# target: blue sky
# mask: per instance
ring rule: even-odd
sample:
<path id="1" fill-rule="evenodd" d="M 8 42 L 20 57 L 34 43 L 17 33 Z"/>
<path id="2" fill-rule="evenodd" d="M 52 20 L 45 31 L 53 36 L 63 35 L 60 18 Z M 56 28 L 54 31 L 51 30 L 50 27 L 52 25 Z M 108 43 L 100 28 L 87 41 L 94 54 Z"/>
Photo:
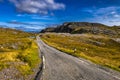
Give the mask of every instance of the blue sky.
<path id="1" fill-rule="evenodd" d="M 36 29 L 41 29 L 49 25 L 57 24 L 61 24 L 65 22 L 72 22 L 76 21 L 85 22 L 95 22 L 102 23 L 108 25 L 120 25 L 120 0 L 0 0 L 0 25 L 4 25 L 9 26 L 14 28 L 15 27 L 19 27 L 24 26 Z M 20 22 L 19 24 L 15 24 L 15 22 Z M 29 24 L 33 24 L 30 26 L 31 25 L 26 25 Z M 27 24 L 25 24 L 23 23 L 27 23 Z"/>

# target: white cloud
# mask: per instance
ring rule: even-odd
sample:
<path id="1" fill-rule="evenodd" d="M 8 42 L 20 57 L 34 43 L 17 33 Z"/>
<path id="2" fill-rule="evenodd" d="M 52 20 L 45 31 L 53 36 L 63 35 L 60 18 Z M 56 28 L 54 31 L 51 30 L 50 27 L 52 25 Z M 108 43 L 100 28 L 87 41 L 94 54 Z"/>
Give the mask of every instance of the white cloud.
<path id="1" fill-rule="evenodd" d="M 47 14 L 48 14 L 49 11 L 57 10 L 61 9 L 65 9 L 65 5 L 62 3 L 58 3 L 53 0 L 8 0 L 13 3 L 14 3 L 14 4 L 18 10 L 22 12 L 33 13 Z"/>
<path id="2" fill-rule="evenodd" d="M 46 28 L 43 26 L 25 26 L 25 28 L 29 29 L 40 30 Z"/>
<path id="3" fill-rule="evenodd" d="M 109 6 L 111 7 L 99 8 L 87 8 L 82 10 L 83 12 L 87 12 L 91 14 L 96 17 L 99 16 L 108 18 L 106 17 L 110 18 L 108 17 L 114 17 L 114 16 L 118 17 L 119 14 L 120 16 L 119 11 L 120 13 L 120 7 L 113 7 Z"/>
<path id="4" fill-rule="evenodd" d="M 116 14 L 116 12 L 114 11 L 112 11 L 111 14 Z"/>
<path id="5" fill-rule="evenodd" d="M 120 16 L 120 15 L 116 14 L 114 16 L 115 18 L 119 18 Z"/>
<path id="6" fill-rule="evenodd" d="M 115 13 L 118 8 L 119 10 L 119 7 L 106 7 L 104 8 L 100 8 L 96 10 L 96 14 L 106 14 L 107 13 L 108 14 L 112 12 L 113 13 Z"/>
<path id="7" fill-rule="evenodd" d="M 14 24 L 6 22 L 0 22 L 1 27 L 10 28 L 17 29 L 25 31 L 39 31 L 45 28 L 47 26 L 39 22 L 34 22 L 36 23 L 33 22 L 35 24 L 31 25 L 26 25 L 29 24 L 33 23 L 32 22 L 28 23 L 27 22 L 25 26 L 25 24 Z"/>
<path id="8" fill-rule="evenodd" d="M 110 6 L 111 7 L 97 8 L 87 8 L 82 10 L 83 12 L 87 12 L 93 16 L 93 17 L 89 19 L 90 21 L 103 23 L 109 25 L 120 25 L 120 7 Z"/>
<path id="9" fill-rule="evenodd" d="M 43 19 L 41 20 L 45 19 L 43 20 L 48 20 L 50 18 L 39 17 L 32 17 L 32 19 L 39 20 Z M 52 19 L 50 19 L 50 20 L 51 20 Z"/>
<path id="10" fill-rule="evenodd" d="M 16 16 L 20 17 L 24 15 L 19 14 Z"/>
<path id="11" fill-rule="evenodd" d="M 53 20 L 55 18 L 53 16 L 45 15 L 39 16 L 41 15 L 33 14 L 18 14 L 15 16 L 20 17 L 24 17 L 22 18 L 28 17 L 35 20 Z M 51 14 L 50 13 L 50 15 L 51 15 Z"/>
<path id="12" fill-rule="evenodd" d="M 37 20 L 52 20 L 54 18 L 47 16 L 33 16 L 30 18 Z"/>
<path id="13" fill-rule="evenodd" d="M 96 9 L 96 13 L 94 13 L 95 17 L 100 17 L 105 20 L 114 19 L 119 18 L 120 16 L 120 12 L 119 14 L 120 8 L 120 7 L 107 7 L 105 8 L 101 8 L 97 10 Z"/>

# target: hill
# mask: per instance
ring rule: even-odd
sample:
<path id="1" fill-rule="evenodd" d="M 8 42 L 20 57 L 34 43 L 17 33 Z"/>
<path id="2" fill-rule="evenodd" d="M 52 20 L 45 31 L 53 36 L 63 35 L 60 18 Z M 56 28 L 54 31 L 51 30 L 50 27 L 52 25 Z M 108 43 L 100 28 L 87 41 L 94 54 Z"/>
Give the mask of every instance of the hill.
<path id="1" fill-rule="evenodd" d="M 68 54 L 75 56 L 79 58 L 80 57 L 82 57 L 86 59 L 90 60 L 95 63 L 105 66 L 109 67 L 116 70 L 120 71 L 120 39 L 117 40 L 116 38 L 112 38 L 108 36 L 101 35 L 87 34 L 77 34 L 61 33 L 43 33 L 45 34 L 41 34 L 40 36 L 43 41 L 49 45 L 59 50 L 67 53 Z"/>
<path id="2" fill-rule="evenodd" d="M 7 28 L 0 28 L 0 52 L 3 51 L 5 51 L 13 49 L 18 49 L 18 45 L 20 47 L 21 44 L 21 46 L 24 45 L 24 43 L 25 40 L 27 37 L 34 36 L 33 34 L 21 31 L 13 29 Z M 19 44 L 19 42 L 23 42 L 23 43 Z"/>
<path id="3" fill-rule="evenodd" d="M 74 34 L 79 33 L 79 34 L 86 33 L 99 34 L 103 34 L 112 36 L 116 36 L 114 35 L 119 36 L 120 34 L 120 26 L 113 26 L 113 27 L 105 25 L 99 23 L 95 23 L 81 22 L 67 22 L 61 25 L 60 26 L 47 28 L 41 31 L 41 33 L 50 32 L 65 33 L 70 33 Z"/>
<path id="4" fill-rule="evenodd" d="M 19 79 L 24 80 L 22 79 L 27 80 L 33 80 L 36 73 L 36 71 L 35 70 L 40 66 L 38 66 L 40 62 L 39 56 L 38 53 L 38 49 L 37 45 L 34 40 L 35 40 L 35 34 L 25 32 L 13 29 L 5 28 L 0 28 L 0 79 L 3 80 L 9 80 L 7 79 L 13 80 L 17 80 Z"/>
<path id="5" fill-rule="evenodd" d="M 98 64 L 109 67 L 116 70 L 120 71 L 120 26 L 109 26 L 98 23 L 79 22 L 78 22 L 68 22 L 56 27 L 53 27 L 47 28 L 41 31 L 41 35 L 40 36 L 43 41 L 49 45 L 59 50 L 67 53 L 74 56 L 78 57 L 82 57 L 92 61 Z M 45 34 L 42 34 L 43 33 Z"/>

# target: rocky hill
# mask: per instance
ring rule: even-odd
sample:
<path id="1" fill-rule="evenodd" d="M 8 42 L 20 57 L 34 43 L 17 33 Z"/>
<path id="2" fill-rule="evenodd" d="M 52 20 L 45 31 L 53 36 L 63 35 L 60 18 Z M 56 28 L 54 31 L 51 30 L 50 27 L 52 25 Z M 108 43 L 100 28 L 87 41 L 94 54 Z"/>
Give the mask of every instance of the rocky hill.
<path id="1" fill-rule="evenodd" d="M 98 34 L 113 35 L 120 35 L 120 26 L 113 26 L 113 27 L 105 25 L 99 23 L 95 23 L 83 22 L 67 22 L 61 25 L 60 26 L 47 28 L 41 31 L 41 33 L 49 32 L 64 33 L 74 33 L 72 34 L 80 33 L 78 34 L 87 33 Z"/>

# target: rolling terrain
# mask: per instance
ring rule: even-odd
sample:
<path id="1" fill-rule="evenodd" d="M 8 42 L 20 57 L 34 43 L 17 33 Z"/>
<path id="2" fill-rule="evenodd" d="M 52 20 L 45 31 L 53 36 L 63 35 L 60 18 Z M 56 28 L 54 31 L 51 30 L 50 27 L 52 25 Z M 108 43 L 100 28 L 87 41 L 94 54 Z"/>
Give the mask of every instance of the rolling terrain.
<path id="1" fill-rule="evenodd" d="M 42 77 L 43 79 L 44 80 L 46 79 L 51 80 L 61 80 L 64 78 L 64 80 L 113 80 L 120 79 L 118 76 L 120 76 L 120 72 L 119 74 L 120 68 L 120 27 L 118 26 L 109 26 L 97 23 L 79 22 L 68 22 L 61 25 L 60 26 L 47 28 L 41 31 L 40 36 L 41 40 L 39 41 L 39 45 L 41 48 L 45 58 L 45 69 L 43 73 L 44 73 Z M 115 70 L 116 70 L 119 72 L 118 73 L 117 77 L 112 77 L 115 76 L 114 71 Z M 97 64 L 97 66 L 93 66 L 93 64 L 94 63 Z M 53 47 L 59 50 L 56 50 L 50 47 Z M 91 62 L 89 64 L 89 61 L 91 61 L 93 62 L 91 65 Z M 45 44 L 41 41 L 43 41 L 47 44 Z M 85 59 L 89 60 L 87 61 L 83 59 Z M 45 74 L 48 72 L 50 74 Z M 77 63 L 78 64 L 74 63 L 75 62 L 77 62 Z M 45 45 L 48 44 L 49 46 Z M 74 56 L 76 57 L 71 57 Z M 76 59 L 74 58 L 77 57 Z M 79 62 L 76 61 L 81 61 Z M 110 70 L 113 69 L 114 69 L 114 70 Z M 102 70 L 103 72 L 100 71 Z"/>
<path id="2" fill-rule="evenodd" d="M 0 28 L 0 80 L 33 80 L 35 76 L 38 71 L 39 63 L 40 65 L 40 60 L 38 52 L 38 47 L 36 43 L 35 42 L 35 35 L 31 33 L 27 33 L 22 31 L 6 28 Z"/>
<path id="3" fill-rule="evenodd" d="M 115 26 L 111 27 L 101 24 L 97 23 L 77 22 L 71 22 L 67 23 L 64 23 L 64 24 L 57 27 L 51 28 L 47 28 L 41 31 L 40 36 L 37 36 L 37 45 L 36 42 L 36 35 L 34 34 L 21 31 L 13 29 L 5 28 L 0 28 L 0 79 L 3 80 L 12 79 L 19 80 L 17 79 L 26 80 L 34 80 L 32 79 L 39 80 L 107 80 L 120 80 L 120 72 L 119 74 L 120 68 L 120 28 L 119 26 Z M 38 52 L 41 52 L 42 56 L 42 60 L 40 60 L 40 56 Z M 40 50 L 41 51 L 39 51 L 38 50 L 38 45 Z M 41 63 L 42 62 L 40 69 L 39 66 Z"/>
<path id="4" fill-rule="evenodd" d="M 90 61 L 84 59 L 79 57 L 80 58 L 77 58 L 73 56 L 67 54 L 58 50 L 54 49 L 57 48 L 54 46 L 55 48 L 51 47 L 49 47 L 54 45 L 47 44 L 51 45 L 49 46 L 46 44 L 42 41 L 43 40 L 43 36 L 41 40 L 38 35 L 37 37 L 37 41 L 38 45 L 40 48 L 40 50 L 43 55 L 43 67 L 42 74 L 35 80 L 120 80 L 120 73 L 116 71 L 100 66 L 90 62 Z M 53 37 L 49 35 L 50 38 L 54 38 Z M 56 43 L 56 45 L 61 45 L 58 43 Z M 55 45 L 55 44 L 53 41 L 52 43 Z M 58 46 L 61 48 L 63 47 Z M 44 40 L 46 43 L 47 43 L 46 41 Z M 61 40 L 60 37 L 59 39 Z M 58 38 L 57 36 L 56 38 Z"/>
<path id="5" fill-rule="evenodd" d="M 115 38 L 111 38 L 107 36 L 100 35 L 86 34 L 77 34 L 61 33 L 45 33 L 41 35 L 41 39 L 46 43 L 51 46 L 58 49 L 59 50 L 67 53 L 71 55 L 75 56 L 79 58 L 80 57 L 82 57 L 92 61 L 98 64 L 106 66 L 114 69 L 120 71 L 120 41 Z"/>

